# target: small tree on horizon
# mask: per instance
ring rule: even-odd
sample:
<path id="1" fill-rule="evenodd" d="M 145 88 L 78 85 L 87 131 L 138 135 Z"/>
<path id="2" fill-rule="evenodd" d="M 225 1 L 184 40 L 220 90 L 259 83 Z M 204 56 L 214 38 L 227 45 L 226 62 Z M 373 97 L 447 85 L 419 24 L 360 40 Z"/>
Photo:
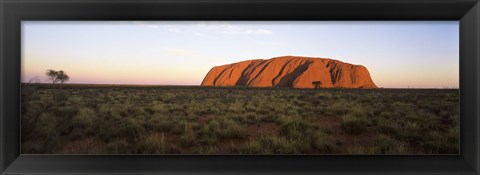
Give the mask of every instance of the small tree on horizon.
<path id="1" fill-rule="evenodd" d="M 61 82 L 61 84 L 69 80 L 69 77 L 63 70 L 57 71 L 50 69 L 49 68 L 46 72 L 48 79 L 52 81 L 52 84 L 55 84 L 57 82 Z"/>
<path id="2" fill-rule="evenodd" d="M 52 85 L 53 83 L 54 85 L 57 80 L 57 78 L 58 72 L 54 70 L 50 69 L 49 68 L 46 72 L 46 74 L 48 78 L 48 79 L 52 81 Z"/>
<path id="3" fill-rule="evenodd" d="M 317 89 L 321 87 L 321 81 L 313 81 L 312 84 L 313 85 L 315 89 Z"/>
<path id="4" fill-rule="evenodd" d="M 67 81 L 69 80 L 69 76 L 62 70 L 60 70 L 59 72 L 58 70 L 57 81 L 60 81 L 61 83 L 62 84 Z"/>

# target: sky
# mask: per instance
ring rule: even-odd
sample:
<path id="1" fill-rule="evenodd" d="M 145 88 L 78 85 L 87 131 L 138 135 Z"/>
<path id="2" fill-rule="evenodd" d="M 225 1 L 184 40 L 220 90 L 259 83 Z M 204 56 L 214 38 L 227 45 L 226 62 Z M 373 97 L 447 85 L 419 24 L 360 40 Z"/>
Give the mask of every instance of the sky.
<path id="1" fill-rule="evenodd" d="M 339 60 L 347 63 L 364 65 L 369 71 L 376 86 L 387 88 L 459 88 L 459 21 L 285 21 L 281 22 L 269 21 L 58 21 L 22 21 L 22 82 L 49 83 L 45 74 L 46 69 L 63 70 L 70 76 L 69 83 L 108 84 L 188 85 L 199 85 L 212 67 L 251 59 L 267 59 L 285 55 L 329 58 Z"/>

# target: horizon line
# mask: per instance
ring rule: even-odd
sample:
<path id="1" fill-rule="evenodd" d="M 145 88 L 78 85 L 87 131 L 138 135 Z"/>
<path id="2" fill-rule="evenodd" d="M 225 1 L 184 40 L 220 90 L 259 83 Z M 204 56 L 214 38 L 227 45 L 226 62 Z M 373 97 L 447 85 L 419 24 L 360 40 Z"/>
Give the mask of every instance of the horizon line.
<path id="1" fill-rule="evenodd" d="M 58 83 L 53 84 L 51 83 L 37 83 L 21 82 L 21 84 L 32 84 L 53 85 L 108 85 L 129 86 L 189 86 L 210 87 L 248 87 L 250 86 L 211 86 L 193 85 L 185 85 L 165 84 L 136 84 L 116 83 L 66 83 L 62 84 Z M 421 87 L 417 88 L 413 87 L 387 87 L 367 88 L 351 88 L 331 87 L 325 87 L 321 89 L 459 89 L 459 87 L 427 87 L 423 88 Z M 264 86 L 266 87 L 249 87 L 251 88 L 283 88 L 302 89 L 310 89 L 308 88 L 300 88 L 284 87 Z"/>

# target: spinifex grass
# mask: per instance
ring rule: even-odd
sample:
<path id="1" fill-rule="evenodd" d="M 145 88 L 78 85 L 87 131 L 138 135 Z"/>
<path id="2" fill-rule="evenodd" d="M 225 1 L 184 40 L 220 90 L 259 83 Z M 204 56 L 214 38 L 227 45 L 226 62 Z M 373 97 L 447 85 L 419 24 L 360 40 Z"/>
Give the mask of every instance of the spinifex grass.
<path id="1" fill-rule="evenodd" d="M 67 85 L 59 86 L 31 84 L 22 84 L 22 153 L 31 154 L 56 153 L 123 154 L 440 154 L 457 154 L 459 150 L 459 89 L 302 89 L 280 88 L 255 88 L 235 87 L 221 88 L 209 87 L 85 85 Z"/>

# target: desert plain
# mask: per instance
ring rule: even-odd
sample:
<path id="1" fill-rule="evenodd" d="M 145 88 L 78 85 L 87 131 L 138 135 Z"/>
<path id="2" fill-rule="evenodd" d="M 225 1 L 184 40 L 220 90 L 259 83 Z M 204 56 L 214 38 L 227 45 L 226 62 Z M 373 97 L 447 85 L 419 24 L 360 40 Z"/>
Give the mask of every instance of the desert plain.
<path id="1" fill-rule="evenodd" d="M 155 86 L 50 84 L 22 84 L 21 150 L 22 154 L 459 154 L 459 89 L 351 89 L 333 88 L 315 89 L 231 87 L 181 86 Z"/>

